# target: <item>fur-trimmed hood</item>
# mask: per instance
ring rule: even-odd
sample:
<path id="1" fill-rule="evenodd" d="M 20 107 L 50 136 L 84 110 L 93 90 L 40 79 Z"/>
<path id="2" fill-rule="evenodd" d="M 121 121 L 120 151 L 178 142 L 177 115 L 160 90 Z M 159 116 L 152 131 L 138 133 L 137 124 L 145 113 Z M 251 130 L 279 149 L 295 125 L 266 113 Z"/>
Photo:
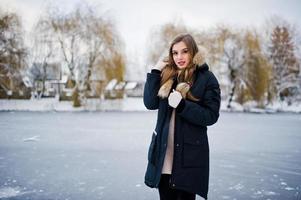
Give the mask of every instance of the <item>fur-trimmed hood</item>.
<path id="1" fill-rule="evenodd" d="M 209 69 L 207 64 L 206 63 L 206 58 L 207 52 L 205 48 L 201 46 L 199 46 L 198 49 L 198 51 L 193 58 L 193 62 L 196 66 L 196 70 L 198 70 L 204 68 L 204 70 L 208 70 Z M 169 95 L 171 89 L 175 79 L 171 78 L 165 82 L 160 88 L 158 94 L 159 97 L 163 98 L 167 98 Z M 180 92 L 183 98 L 186 98 L 187 94 L 187 93 L 190 89 L 193 83 L 181 82 L 179 83 L 178 83 L 175 90 Z"/>

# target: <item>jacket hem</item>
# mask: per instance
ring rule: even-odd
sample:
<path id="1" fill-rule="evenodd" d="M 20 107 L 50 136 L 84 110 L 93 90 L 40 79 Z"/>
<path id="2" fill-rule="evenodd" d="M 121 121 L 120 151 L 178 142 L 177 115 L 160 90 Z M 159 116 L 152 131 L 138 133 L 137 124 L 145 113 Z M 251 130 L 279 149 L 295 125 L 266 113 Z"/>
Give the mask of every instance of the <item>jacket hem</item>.
<path id="1" fill-rule="evenodd" d="M 174 189 L 178 189 L 189 192 L 189 193 L 193 193 L 197 195 L 198 195 L 206 200 L 208 199 L 207 194 L 193 191 L 189 190 L 188 191 L 186 187 L 179 186 L 175 186 Z"/>
<path id="2" fill-rule="evenodd" d="M 157 188 L 153 182 L 146 180 L 144 182 L 146 186 L 150 187 L 151 188 Z"/>

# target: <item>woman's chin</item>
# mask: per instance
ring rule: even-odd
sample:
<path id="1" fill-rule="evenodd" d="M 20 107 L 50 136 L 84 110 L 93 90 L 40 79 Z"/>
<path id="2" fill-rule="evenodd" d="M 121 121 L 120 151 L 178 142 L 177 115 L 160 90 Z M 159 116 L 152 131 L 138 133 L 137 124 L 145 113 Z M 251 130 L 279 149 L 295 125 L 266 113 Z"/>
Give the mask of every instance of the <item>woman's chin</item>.
<path id="1" fill-rule="evenodd" d="M 178 64 L 177 68 L 181 70 L 186 68 L 188 66 L 185 65 L 183 66 L 179 66 Z"/>

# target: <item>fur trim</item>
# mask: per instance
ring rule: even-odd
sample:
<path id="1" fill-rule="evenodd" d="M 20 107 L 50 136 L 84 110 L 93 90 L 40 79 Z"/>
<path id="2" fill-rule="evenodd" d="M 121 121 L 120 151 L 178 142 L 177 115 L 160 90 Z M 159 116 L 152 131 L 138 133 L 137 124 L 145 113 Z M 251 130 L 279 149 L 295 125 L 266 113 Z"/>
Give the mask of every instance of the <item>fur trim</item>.
<path id="1" fill-rule="evenodd" d="M 187 93 L 190 89 L 190 85 L 189 84 L 185 82 L 180 82 L 182 83 L 177 84 L 176 89 L 176 91 L 179 91 L 184 99 L 186 98 Z"/>
<path id="2" fill-rule="evenodd" d="M 193 59 L 193 63 L 198 66 L 196 67 L 201 67 L 205 64 L 207 52 L 205 48 L 201 46 L 199 46 L 198 49 L 199 50 L 197 54 L 196 53 Z M 166 98 L 168 97 L 174 81 L 172 78 L 168 80 L 160 87 L 158 94 L 158 96 L 162 98 Z M 180 92 L 183 98 L 186 98 L 187 94 L 187 93 L 190 89 L 191 85 L 190 83 L 180 82 L 182 83 L 178 83 L 176 87 L 176 90 Z"/>
<path id="3" fill-rule="evenodd" d="M 172 80 L 174 79 L 170 79 L 164 83 L 160 88 L 158 93 L 158 97 L 159 96 L 162 98 L 167 98 L 169 94 L 169 93 L 174 81 Z"/>
<path id="4" fill-rule="evenodd" d="M 195 55 L 193 59 L 193 63 L 199 66 L 203 66 L 201 65 L 205 64 L 207 55 L 207 51 L 204 47 L 200 46 L 198 46 L 198 51 Z"/>

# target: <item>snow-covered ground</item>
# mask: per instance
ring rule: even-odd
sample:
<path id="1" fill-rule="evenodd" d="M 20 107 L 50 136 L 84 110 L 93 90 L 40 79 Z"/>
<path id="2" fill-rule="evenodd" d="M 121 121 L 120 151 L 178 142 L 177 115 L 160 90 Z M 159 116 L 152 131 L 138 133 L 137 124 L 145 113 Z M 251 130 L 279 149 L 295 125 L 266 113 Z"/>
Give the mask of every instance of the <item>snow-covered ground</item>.
<path id="1" fill-rule="evenodd" d="M 54 199 L 63 200 L 101 199 L 108 200 L 153 200 L 158 199 L 158 191 L 145 186 L 143 181 L 146 164 L 147 150 L 155 123 L 156 112 L 151 111 L 147 112 L 0 112 L 0 199 L 10 199 L 19 200 L 23 199 L 38 200 Z M 210 145 L 210 177 L 209 200 L 248 200 L 252 199 L 291 200 L 301 200 L 301 182 L 301 115 L 282 113 L 276 115 L 262 114 L 232 113 L 222 112 L 218 123 L 208 129 L 208 133 Z"/>
<path id="2" fill-rule="evenodd" d="M 143 98 L 128 98 L 112 100 L 88 99 L 86 105 L 75 109 L 72 105 L 72 102 L 68 101 L 59 101 L 53 97 L 48 99 L 19 100 L 8 100 L 0 99 L 0 111 L 148 111 L 143 104 Z M 301 113 L 301 102 L 297 102 L 289 106 L 284 103 L 276 102 L 272 105 L 268 105 L 266 109 L 262 109 L 256 108 L 256 103 L 252 102 L 249 102 L 244 105 L 243 106 L 237 103 L 233 102 L 231 104 L 232 108 L 228 110 L 226 101 L 222 101 L 221 106 L 221 111 L 240 112 L 265 113 L 288 112 Z"/>
<path id="3" fill-rule="evenodd" d="M 86 105 L 81 107 L 76 108 L 72 106 L 72 101 L 59 101 L 54 98 L 48 98 L 50 99 L 44 98 L 46 99 L 19 100 L 6 100 L 0 99 L 0 111 L 146 111 L 142 98 L 130 98 L 110 100 L 88 99 Z"/>

